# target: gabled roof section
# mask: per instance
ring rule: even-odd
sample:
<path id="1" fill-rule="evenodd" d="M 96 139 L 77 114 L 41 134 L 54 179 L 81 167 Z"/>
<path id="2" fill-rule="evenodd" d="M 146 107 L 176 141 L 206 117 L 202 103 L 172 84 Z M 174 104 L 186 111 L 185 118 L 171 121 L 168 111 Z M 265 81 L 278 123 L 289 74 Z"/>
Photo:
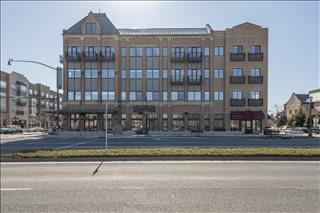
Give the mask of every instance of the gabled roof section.
<path id="1" fill-rule="evenodd" d="M 207 28 L 147 28 L 143 29 L 119 29 L 119 31 L 120 35 L 131 36 L 131 35 L 136 36 L 150 36 L 167 35 L 171 36 L 172 35 L 209 35 L 210 33 Z"/>
<path id="2" fill-rule="evenodd" d="M 251 27 L 258 28 L 262 28 L 262 26 L 258 25 L 248 22 L 244 22 L 244 23 L 233 26 L 232 29 L 244 27 Z"/>
<path id="3" fill-rule="evenodd" d="M 93 13 L 90 11 L 88 15 L 83 18 L 78 22 L 72 26 L 68 29 L 67 30 L 63 30 L 63 35 L 81 35 L 82 33 L 82 27 L 88 17 L 88 16 L 93 15 L 99 24 L 101 28 L 101 34 L 104 35 L 118 34 L 118 30 L 108 18 L 105 13 Z"/>
<path id="4" fill-rule="evenodd" d="M 309 95 L 307 94 L 293 94 L 303 103 L 307 103 L 307 99 L 309 98 Z"/>

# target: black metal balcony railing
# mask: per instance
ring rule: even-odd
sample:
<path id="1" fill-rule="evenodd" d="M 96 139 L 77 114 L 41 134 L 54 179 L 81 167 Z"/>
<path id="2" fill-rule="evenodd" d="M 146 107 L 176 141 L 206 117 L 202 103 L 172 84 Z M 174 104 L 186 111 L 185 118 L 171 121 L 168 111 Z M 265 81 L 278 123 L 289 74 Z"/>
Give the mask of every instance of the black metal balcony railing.
<path id="1" fill-rule="evenodd" d="M 65 59 L 68 61 L 77 61 L 81 60 L 81 53 L 79 52 L 65 52 Z"/>
<path id="2" fill-rule="evenodd" d="M 262 61 L 263 59 L 263 53 L 248 53 L 248 61 Z"/>
<path id="3" fill-rule="evenodd" d="M 235 107 L 240 107 L 245 106 L 245 99 L 232 99 L 231 97 L 230 102 L 230 106 Z"/>
<path id="4" fill-rule="evenodd" d="M 188 53 L 188 61 L 191 62 L 201 62 L 202 60 L 202 54 L 200 53 Z"/>
<path id="5" fill-rule="evenodd" d="M 245 53 L 230 53 L 230 61 L 245 61 Z"/>
<path id="6" fill-rule="evenodd" d="M 179 54 L 172 53 L 171 56 L 171 62 L 176 63 L 180 63 L 185 61 L 185 57 L 184 53 L 177 53 Z"/>
<path id="7" fill-rule="evenodd" d="M 262 84 L 263 82 L 263 76 L 248 76 L 248 84 Z"/>
<path id="8" fill-rule="evenodd" d="M 99 58 L 96 56 L 98 56 L 96 52 L 88 51 L 84 51 L 83 54 L 84 60 L 89 61 L 95 61 Z"/>
<path id="9" fill-rule="evenodd" d="M 177 78 L 171 77 L 171 83 L 175 85 L 181 85 L 185 83 L 184 78 Z"/>
<path id="10" fill-rule="evenodd" d="M 230 76 L 230 83 L 233 84 L 244 84 L 245 82 L 245 76 Z"/>
<path id="11" fill-rule="evenodd" d="M 189 76 L 188 79 L 188 84 L 201 84 L 201 79 L 202 81 L 201 76 L 196 78 L 192 77 Z"/>
<path id="12" fill-rule="evenodd" d="M 261 106 L 263 106 L 263 99 L 259 98 L 261 99 L 248 99 L 248 106 L 256 107 Z"/>
<path id="13" fill-rule="evenodd" d="M 115 60 L 115 54 L 112 52 L 100 52 L 99 57 L 100 60 L 103 61 L 108 61 L 110 62 Z"/>

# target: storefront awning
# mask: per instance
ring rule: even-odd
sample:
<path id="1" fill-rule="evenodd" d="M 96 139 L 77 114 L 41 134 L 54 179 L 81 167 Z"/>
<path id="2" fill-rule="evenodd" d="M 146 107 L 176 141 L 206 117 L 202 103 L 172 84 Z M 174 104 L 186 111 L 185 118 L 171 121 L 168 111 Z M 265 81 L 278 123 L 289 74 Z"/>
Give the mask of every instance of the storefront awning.
<path id="1" fill-rule="evenodd" d="M 265 118 L 265 116 L 263 112 L 261 111 L 232 111 L 231 114 L 231 120 L 260 120 Z"/>

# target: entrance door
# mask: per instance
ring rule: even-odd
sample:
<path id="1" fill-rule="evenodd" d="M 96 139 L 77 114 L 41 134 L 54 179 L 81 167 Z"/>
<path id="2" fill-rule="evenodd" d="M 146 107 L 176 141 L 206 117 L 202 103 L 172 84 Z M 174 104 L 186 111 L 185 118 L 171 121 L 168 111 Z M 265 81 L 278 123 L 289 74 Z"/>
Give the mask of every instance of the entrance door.
<path id="1" fill-rule="evenodd" d="M 253 131 L 252 120 L 242 120 L 241 123 L 241 131 L 245 132 L 243 133 L 251 134 Z"/>

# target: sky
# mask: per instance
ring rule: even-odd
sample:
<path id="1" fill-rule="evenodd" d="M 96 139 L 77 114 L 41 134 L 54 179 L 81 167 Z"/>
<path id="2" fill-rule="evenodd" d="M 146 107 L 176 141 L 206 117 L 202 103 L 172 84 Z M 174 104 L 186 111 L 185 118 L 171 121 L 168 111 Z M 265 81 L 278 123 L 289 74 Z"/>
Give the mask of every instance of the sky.
<path id="1" fill-rule="evenodd" d="M 319 65 L 319 2 L 315 1 L 282 1 L 246 1 L 229 1 L 225 2 L 211 1 L 194 2 L 190 1 L 177 1 L 171 2 L 167 1 L 157 2 L 147 1 L 143 2 L 127 1 L 106 2 L 102 1 L 92 2 L 78 1 L 51 1 L 47 2 L 1 1 L 1 70 L 8 72 L 15 71 L 22 73 L 32 82 L 45 84 L 55 89 L 56 80 L 55 71 L 38 65 L 22 63 L 14 63 L 8 67 L 7 62 L 9 58 L 31 60 L 37 60 L 55 67 L 60 65 L 58 56 L 63 54 L 62 43 L 62 29 L 67 29 L 89 13 L 89 11 L 105 13 L 117 28 L 146 28 L 169 27 L 204 27 L 206 23 L 211 25 L 214 30 L 222 30 L 244 22 L 251 22 L 258 25 L 269 28 L 269 57 L 268 102 L 269 110 L 273 110 L 275 105 L 283 105 L 292 93 L 306 93 L 311 90 L 320 88 Z"/>

